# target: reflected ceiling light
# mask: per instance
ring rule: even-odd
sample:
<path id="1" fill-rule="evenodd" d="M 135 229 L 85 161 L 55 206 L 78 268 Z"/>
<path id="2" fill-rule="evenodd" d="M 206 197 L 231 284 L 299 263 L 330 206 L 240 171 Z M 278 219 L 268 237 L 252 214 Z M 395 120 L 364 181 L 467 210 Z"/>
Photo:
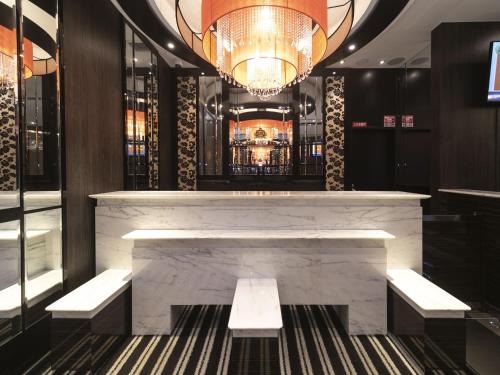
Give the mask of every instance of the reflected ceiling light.
<path id="1" fill-rule="evenodd" d="M 215 65 L 222 77 L 234 84 L 244 87 L 253 95 L 265 100 L 279 93 L 283 88 L 302 81 L 311 73 L 313 66 L 323 58 L 327 48 L 327 37 L 328 21 L 326 0 L 299 1 L 295 0 L 248 0 L 232 1 L 202 0 L 202 34 L 203 50 L 207 59 Z"/>
<path id="2" fill-rule="evenodd" d="M 350 44 L 348 48 L 350 51 L 354 51 L 356 49 L 356 45 L 354 44 L 351 44 L 351 46 Z"/>
<path id="3" fill-rule="evenodd" d="M 340 63 L 341 64 L 343 65 L 345 62 L 344 60 L 341 60 Z"/>
<path id="4" fill-rule="evenodd" d="M 0 85 L 13 85 L 17 80 L 17 38 L 15 29 L 10 29 L 0 24 Z M 26 79 L 31 77 L 33 74 L 33 44 L 29 40 L 25 38 L 23 47 L 24 51 L 19 57 L 23 57 L 24 65 L 24 74 Z"/>
<path id="5" fill-rule="evenodd" d="M 384 60 L 380 60 L 379 64 L 382 65 L 386 64 L 385 63 L 385 61 Z"/>
<path id="6" fill-rule="evenodd" d="M 175 47 L 175 46 L 172 42 L 168 42 L 170 43 L 167 43 L 167 47 L 170 49 L 174 49 Z"/>

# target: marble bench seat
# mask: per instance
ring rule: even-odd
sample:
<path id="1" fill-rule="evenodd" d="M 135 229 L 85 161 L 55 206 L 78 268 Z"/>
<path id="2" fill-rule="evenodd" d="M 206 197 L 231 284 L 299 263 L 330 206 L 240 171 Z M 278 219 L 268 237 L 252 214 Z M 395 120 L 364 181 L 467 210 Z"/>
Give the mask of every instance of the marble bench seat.
<path id="1" fill-rule="evenodd" d="M 237 283 L 229 320 L 228 327 L 235 338 L 255 338 L 272 337 L 277 338 L 283 325 L 277 282 L 275 279 L 239 279 Z"/>
<path id="2" fill-rule="evenodd" d="M 58 373 L 95 373 L 109 355 L 130 335 L 131 313 L 131 271 L 124 269 L 110 269 L 101 273 L 78 288 L 64 296 L 46 308 L 52 315 L 51 332 L 51 356 L 52 370 Z M 89 353 L 89 356 L 75 356 L 70 354 L 76 347 L 81 348 L 82 352 Z"/>
<path id="3" fill-rule="evenodd" d="M 465 314 L 471 308 L 415 271 L 407 269 L 388 270 L 388 294 L 389 328 L 391 333 L 405 340 L 409 337 L 418 344 L 419 349 L 413 350 L 413 354 L 425 368 L 425 372 L 433 373 L 438 370 L 435 366 L 432 353 L 439 353 L 447 365 L 450 373 L 465 370 L 466 362 L 466 325 Z M 440 366 L 439 370 L 445 370 Z"/>
<path id="4" fill-rule="evenodd" d="M 470 307 L 459 300 L 424 277 L 411 270 L 388 270 L 388 279 L 390 288 L 396 293 L 407 303 L 424 318 L 465 318 L 465 311 L 471 311 Z"/>
<path id="5" fill-rule="evenodd" d="M 28 307 L 32 307 L 53 293 L 55 290 L 60 288 L 62 283 L 62 270 L 49 270 L 41 273 L 26 282 L 26 298 Z M 20 314 L 21 310 L 21 284 L 15 284 L 0 291 L 0 319 L 5 319 L 12 318 Z"/>
<path id="6" fill-rule="evenodd" d="M 47 307 L 46 310 L 52 313 L 52 318 L 81 319 L 91 319 L 101 311 L 116 297 L 127 289 L 131 284 L 131 270 L 107 270 L 100 274 L 81 286 Z"/>
<path id="7" fill-rule="evenodd" d="M 169 335 L 178 319 L 181 306 L 190 305 L 232 304 L 238 279 L 276 279 L 278 284 L 280 304 L 288 305 L 335 305 L 341 319 L 349 334 L 385 334 L 387 330 L 387 251 L 384 242 L 392 240 L 394 236 L 382 230 L 281 230 L 245 230 L 214 229 L 210 230 L 137 230 L 123 236 L 124 240 L 133 241 L 132 261 L 133 283 L 133 335 Z"/>

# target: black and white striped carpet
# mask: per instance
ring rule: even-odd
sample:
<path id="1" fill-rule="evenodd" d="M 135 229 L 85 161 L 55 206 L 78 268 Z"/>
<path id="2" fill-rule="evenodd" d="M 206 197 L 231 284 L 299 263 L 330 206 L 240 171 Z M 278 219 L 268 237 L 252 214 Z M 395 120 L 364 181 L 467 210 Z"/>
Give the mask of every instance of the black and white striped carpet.
<path id="1" fill-rule="evenodd" d="M 346 334 L 332 307 L 322 306 L 282 306 L 284 326 L 279 339 L 233 339 L 227 327 L 231 306 L 191 306 L 186 308 L 176 329 L 171 336 L 140 336 L 132 337 L 123 345 L 114 358 L 110 359 L 102 370 L 103 374 L 183 374 L 204 375 L 221 374 L 238 375 L 263 374 L 296 375 L 343 374 L 419 374 L 423 371 L 419 365 L 397 340 L 387 336 L 363 336 L 351 337 Z"/>

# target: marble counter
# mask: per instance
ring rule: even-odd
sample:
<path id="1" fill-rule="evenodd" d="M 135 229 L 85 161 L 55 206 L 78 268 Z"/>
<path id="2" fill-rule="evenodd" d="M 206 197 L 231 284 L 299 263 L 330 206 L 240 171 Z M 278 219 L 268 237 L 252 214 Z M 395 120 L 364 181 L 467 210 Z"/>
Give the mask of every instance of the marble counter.
<path id="1" fill-rule="evenodd" d="M 470 190 L 472 189 L 439 189 L 439 192 L 444 193 L 456 194 L 473 196 L 500 199 L 500 192 L 494 191 Z"/>
<path id="2" fill-rule="evenodd" d="M 91 195 L 96 201 L 96 263 L 97 273 L 111 268 L 124 269 L 132 269 L 132 258 L 133 240 L 121 238 L 130 231 L 138 230 L 252 230 L 257 237 L 262 231 L 293 230 L 301 231 L 334 230 L 383 230 L 397 237 L 386 244 L 388 268 L 410 268 L 421 274 L 422 266 L 422 212 L 420 201 L 430 196 L 401 192 L 304 192 L 119 192 Z"/>

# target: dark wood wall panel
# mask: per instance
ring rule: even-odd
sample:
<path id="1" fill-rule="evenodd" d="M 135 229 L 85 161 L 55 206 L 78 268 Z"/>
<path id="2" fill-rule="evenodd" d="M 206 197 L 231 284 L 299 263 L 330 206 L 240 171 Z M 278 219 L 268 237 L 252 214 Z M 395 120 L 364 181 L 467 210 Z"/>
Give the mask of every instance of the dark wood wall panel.
<path id="1" fill-rule="evenodd" d="M 497 178 L 499 167 L 496 158 L 498 147 L 496 138 L 498 107 L 486 104 L 488 73 L 488 54 L 491 41 L 500 40 L 500 23 L 450 23 L 441 25 L 432 32 L 432 102 L 434 119 L 433 176 L 433 191 L 435 196 L 438 188 L 465 188 L 487 190 L 498 190 Z M 433 207 L 438 207 L 440 203 L 436 202 Z"/>
<path id="2" fill-rule="evenodd" d="M 66 262 L 68 290 L 73 289 L 93 276 L 95 267 L 94 234 L 94 211 L 89 194 L 123 189 L 124 182 L 123 169 L 123 134 L 122 79 L 122 18 L 109 1 L 93 0 L 64 0 L 63 5 L 63 53 L 65 69 L 64 78 L 66 163 L 66 184 L 67 206 L 66 218 L 67 230 L 67 247 Z"/>
<path id="3" fill-rule="evenodd" d="M 176 121 L 177 100 L 176 95 L 176 78 L 174 70 L 167 65 L 161 58 L 158 59 L 159 83 L 159 143 L 160 147 L 159 152 L 159 169 L 160 190 L 176 190 L 177 184 L 177 144 Z"/>

